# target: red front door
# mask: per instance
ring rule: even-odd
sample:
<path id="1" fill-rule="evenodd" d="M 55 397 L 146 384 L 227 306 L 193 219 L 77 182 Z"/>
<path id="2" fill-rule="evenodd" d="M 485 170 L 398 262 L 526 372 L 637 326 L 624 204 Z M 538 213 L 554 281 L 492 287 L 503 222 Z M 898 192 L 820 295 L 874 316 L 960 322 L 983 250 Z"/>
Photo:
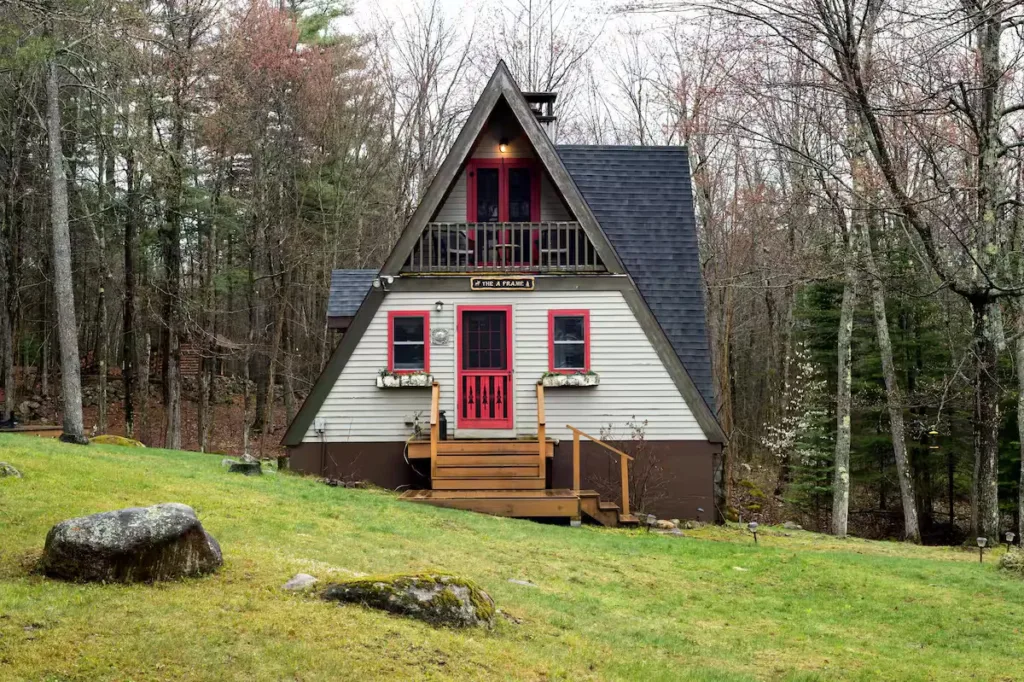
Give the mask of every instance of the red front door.
<path id="1" fill-rule="evenodd" d="M 509 429 L 513 427 L 513 404 L 511 347 L 511 306 L 463 306 L 458 308 L 458 345 L 459 349 L 458 372 L 458 428 L 495 429 Z"/>

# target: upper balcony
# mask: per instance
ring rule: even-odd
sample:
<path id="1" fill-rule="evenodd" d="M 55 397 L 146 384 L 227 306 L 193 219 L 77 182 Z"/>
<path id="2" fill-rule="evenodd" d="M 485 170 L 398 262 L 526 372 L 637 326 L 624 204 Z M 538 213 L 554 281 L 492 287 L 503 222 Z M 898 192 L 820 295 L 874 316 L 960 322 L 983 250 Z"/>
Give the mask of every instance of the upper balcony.
<path id="1" fill-rule="evenodd" d="M 604 272 L 605 268 L 592 245 L 578 222 L 490 223 L 429 223 L 401 271 L 411 273 L 513 272 L 522 273 L 564 273 L 568 274 Z"/>

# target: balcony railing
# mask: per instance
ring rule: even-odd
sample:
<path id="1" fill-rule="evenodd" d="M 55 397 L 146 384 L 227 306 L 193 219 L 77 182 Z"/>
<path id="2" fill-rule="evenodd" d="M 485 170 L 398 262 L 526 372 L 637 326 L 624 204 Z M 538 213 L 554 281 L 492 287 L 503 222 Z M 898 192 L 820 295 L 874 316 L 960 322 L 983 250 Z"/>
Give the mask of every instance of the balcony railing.
<path id="1" fill-rule="evenodd" d="M 420 273 L 435 272 L 564 272 L 568 273 L 597 272 L 606 270 L 578 222 L 539 222 L 535 223 L 429 223 L 405 265 L 403 271 Z"/>

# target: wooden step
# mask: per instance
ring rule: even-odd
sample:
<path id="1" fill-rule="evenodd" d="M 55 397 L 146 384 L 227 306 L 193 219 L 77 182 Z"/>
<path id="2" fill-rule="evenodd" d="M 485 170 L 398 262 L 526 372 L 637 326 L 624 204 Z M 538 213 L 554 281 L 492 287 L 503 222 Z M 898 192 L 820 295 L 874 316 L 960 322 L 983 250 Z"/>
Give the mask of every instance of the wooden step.
<path id="1" fill-rule="evenodd" d="M 436 463 L 438 467 L 452 466 L 465 467 L 525 466 L 537 467 L 539 458 L 537 454 L 531 455 L 438 455 Z"/>
<path id="2" fill-rule="evenodd" d="M 432 488 L 436 490 L 532 490 L 543 489 L 547 486 L 544 478 L 523 478 L 436 478 L 431 481 Z"/>
<path id="3" fill-rule="evenodd" d="M 438 455 L 531 455 L 539 456 L 539 441 L 535 439 L 458 439 L 438 441 Z M 409 443 L 408 448 L 408 458 L 413 459 L 430 459 L 430 440 L 417 440 Z M 555 440 L 547 439 L 545 446 L 545 455 L 549 458 L 553 457 Z"/>
<path id="4" fill-rule="evenodd" d="M 508 467 L 456 467 L 439 465 L 436 470 L 438 477 L 445 478 L 505 478 L 538 477 L 538 466 Z"/>

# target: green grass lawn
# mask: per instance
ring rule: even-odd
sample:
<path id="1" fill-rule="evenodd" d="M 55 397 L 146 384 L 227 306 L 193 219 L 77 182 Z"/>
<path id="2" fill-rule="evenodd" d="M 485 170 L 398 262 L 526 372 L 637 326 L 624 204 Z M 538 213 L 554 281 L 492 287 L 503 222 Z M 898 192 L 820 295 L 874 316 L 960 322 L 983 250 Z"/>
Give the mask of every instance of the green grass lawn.
<path id="1" fill-rule="evenodd" d="M 0 459 L 21 468 L 25 479 L 0 479 L 0 680 L 272 680 L 407 679 L 866 680 L 1023 679 L 1024 582 L 998 572 L 993 555 L 980 567 L 975 552 L 850 540 L 765 529 L 758 547 L 738 528 L 706 528 L 681 538 L 591 527 L 577 529 L 415 506 L 384 492 L 333 488 L 289 474 L 249 478 L 225 473 L 218 456 L 98 445 L 85 448 L 14 436 L 0 436 Z M 153 585 L 78 585 L 47 579 L 32 571 L 47 531 L 58 520 L 99 511 L 173 501 L 190 504 L 223 547 L 225 562 L 219 573 L 199 579 Z M 481 584 L 505 614 L 493 630 L 447 630 L 354 606 L 340 606 L 280 589 L 295 572 L 310 572 L 323 580 L 357 573 L 393 573 L 428 569 L 458 573 Z M 536 587 L 513 584 L 508 579 L 530 580 Z"/>

